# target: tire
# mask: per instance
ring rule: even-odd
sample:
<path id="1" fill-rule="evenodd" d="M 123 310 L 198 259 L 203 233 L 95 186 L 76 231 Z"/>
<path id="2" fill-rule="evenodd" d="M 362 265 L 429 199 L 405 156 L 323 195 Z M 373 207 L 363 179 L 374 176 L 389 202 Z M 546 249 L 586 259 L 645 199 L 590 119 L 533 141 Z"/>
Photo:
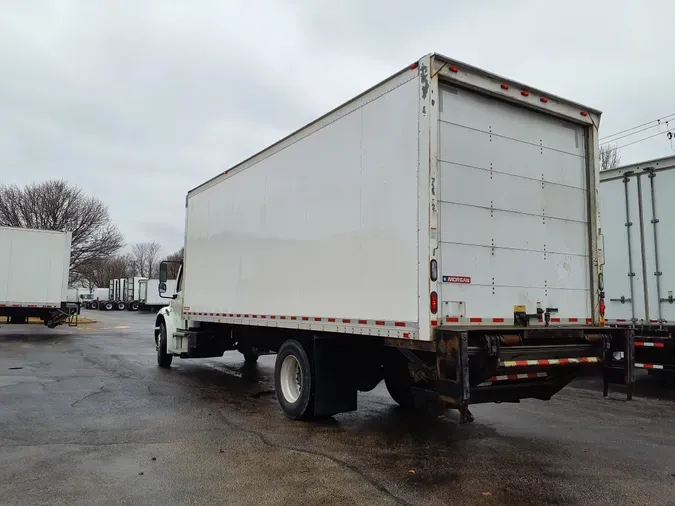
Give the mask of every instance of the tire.
<path id="1" fill-rule="evenodd" d="M 288 418 L 296 420 L 313 418 L 314 412 L 314 381 L 313 366 L 305 349 L 301 343 L 295 340 L 288 340 L 281 347 L 276 358 L 274 375 L 276 396 L 283 412 Z"/>
<path id="2" fill-rule="evenodd" d="M 132 302 L 129 307 L 129 310 L 132 311 L 138 311 L 140 307 L 140 303 L 138 302 Z"/>
<path id="3" fill-rule="evenodd" d="M 414 383 L 408 369 L 408 359 L 397 350 L 393 349 L 385 356 L 385 361 L 383 370 L 385 383 L 387 390 L 394 401 L 404 410 L 413 410 L 415 406 L 412 388 Z"/>
<path id="4" fill-rule="evenodd" d="M 107 302 L 103 304 L 102 307 L 105 311 L 112 311 L 114 308 L 114 306 L 112 302 Z"/>
<path id="5" fill-rule="evenodd" d="M 249 364 L 253 364 L 257 362 L 259 357 L 259 353 L 255 350 L 250 348 L 249 349 L 244 351 L 240 350 L 244 357 L 245 363 Z"/>
<path id="6" fill-rule="evenodd" d="M 170 368 L 172 362 L 173 356 L 167 353 L 167 338 L 166 327 L 164 323 L 160 323 L 159 336 L 157 342 L 156 342 L 157 360 L 158 365 L 163 368 Z"/>
<path id="7" fill-rule="evenodd" d="M 116 309 L 122 311 L 120 310 L 124 310 L 126 308 L 126 304 L 123 302 L 118 302 L 116 306 Z"/>

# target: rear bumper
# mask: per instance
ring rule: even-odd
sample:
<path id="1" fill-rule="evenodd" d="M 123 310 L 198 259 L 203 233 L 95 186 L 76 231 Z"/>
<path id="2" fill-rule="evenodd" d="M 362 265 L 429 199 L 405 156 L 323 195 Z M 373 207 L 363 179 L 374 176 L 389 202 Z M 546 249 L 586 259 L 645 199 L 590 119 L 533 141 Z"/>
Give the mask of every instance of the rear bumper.
<path id="1" fill-rule="evenodd" d="M 525 398 L 549 399 L 584 370 L 592 369 L 602 376 L 606 396 L 610 382 L 628 385 L 630 398 L 634 381 L 633 332 L 629 329 L 598 327 L 493 328 L 467 327 L 463 328 L 440 327 L 435 331 L 436 355 L 436 388 L 441 400 L 451 407 L 465 409 L 468 404 L 491 402 L 516 402 Z M 614 356 L 622 356 L 621 360 L 615 360 Z"/>

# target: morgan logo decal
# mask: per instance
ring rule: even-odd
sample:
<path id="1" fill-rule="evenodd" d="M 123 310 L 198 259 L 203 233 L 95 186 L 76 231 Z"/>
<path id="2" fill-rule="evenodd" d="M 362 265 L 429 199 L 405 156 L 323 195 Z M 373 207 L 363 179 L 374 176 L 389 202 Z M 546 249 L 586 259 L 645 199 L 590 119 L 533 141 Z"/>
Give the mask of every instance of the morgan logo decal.
<path id="1" fill-rule="evenodd" d="M 442 276 L 442 279 L 443 283 L 466 284 L 471 284 L 471 277 L 463 276 Z"/>

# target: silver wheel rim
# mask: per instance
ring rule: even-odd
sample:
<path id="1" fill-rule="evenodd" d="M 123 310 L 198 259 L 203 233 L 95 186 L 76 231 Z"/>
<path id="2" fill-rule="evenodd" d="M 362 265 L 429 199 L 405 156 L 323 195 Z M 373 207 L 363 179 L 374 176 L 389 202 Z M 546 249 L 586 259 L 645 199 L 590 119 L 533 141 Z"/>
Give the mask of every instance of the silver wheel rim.
<path id="1" fill-rule="evenodd" d="M 299 398 L 301 394 L 302 374 L 299 362 L 296 357 L 292 355 L 288 355 L 284 359 L 281 366 L 280 375 L 280 381 L 282 393 L 286 401 L 290 403 L 295 403 Z"/>

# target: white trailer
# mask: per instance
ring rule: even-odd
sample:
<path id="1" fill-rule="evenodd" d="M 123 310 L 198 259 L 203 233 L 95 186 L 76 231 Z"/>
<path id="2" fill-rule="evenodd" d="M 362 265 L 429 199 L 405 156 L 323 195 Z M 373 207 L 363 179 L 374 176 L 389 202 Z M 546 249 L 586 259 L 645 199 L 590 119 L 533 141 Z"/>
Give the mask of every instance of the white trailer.
<path id="1" fill-rule="evenodd" d="M 29 317 L 37 317 L 42 319 L 46 325 L 52 328 L 67 321 L 71 321 L 78 309 L 77 301 L 68 302 L 68 286 L 71 240 L 71 233 L 18 228 L 0 227 L 0 317 L 5 317 L 9 323 L 27 323 Z"/>
<path id="2" fill-rule="evenodd" d="M 671 213 L 671 200 L 675 194 L 675 157 L 671 156 L 624 166 L 602 172 L 600 190 L 602 214 L 602 231 L 605 238 L 606 264 L 604 272 L 609 325 L 632 327 L 636 332 L 634 354 L 635 367 L 666 375 L 675 376 L 675 341 L 672 336 L 675 329 L 675 269 L 670 261 L 671 243 L 675 248 L 675 218 Z"/>
<path id="3" fill-rule="evenodd" d="M 139 282 L 139 295 L 140 303 L 139 310 L 144 311 L 157 311 L 161 308 L 168 305 L 168 300 L 164 297 L 160 296 L 159 289 L 160 279 L 146 279 Z M 171 293 L 175 293 L 176 285 L 176 280 L 166 280 L 166 292 Z"/>
<path id="4" fill-rule="evenodd" d="M 602 363 L 610 349 L 625 349 L 630 331 L 602 329 L 597 201 L 597 111 L 439 55 L 428 55 L 323 117 L 191 191 L 187 194 L 185 259 L 174 300 L 157 315 L 156 337 L 159 365 L 168 367 L 173 356 L 185 358 L 221 355 L 226 349 L 238 349 L 253 360 L 258 350 L 278 352 L 275 379 L 278 400 L 287 416 L 301 418 L 356 409 L 357 392 L 374 388 L 383 376 L 393 399 L 406 408 L 428 395 L 470 417 L 468 403 L 515 401 L 527 397 L 548 399 L 570 381 L 583 365 Z M 159 281 L 166 281 L 167 264 L 162 264 Z"/>
<path id="5" fill-rule="evenodd" d="M 139 310 L 141 304 L 140 289 L 141 282 L 147 281 L 148 278 L 136 276 L 127 278 L 126 283 L 126 290 L 124 299 L 126 310 L 135 311 Z"/>

